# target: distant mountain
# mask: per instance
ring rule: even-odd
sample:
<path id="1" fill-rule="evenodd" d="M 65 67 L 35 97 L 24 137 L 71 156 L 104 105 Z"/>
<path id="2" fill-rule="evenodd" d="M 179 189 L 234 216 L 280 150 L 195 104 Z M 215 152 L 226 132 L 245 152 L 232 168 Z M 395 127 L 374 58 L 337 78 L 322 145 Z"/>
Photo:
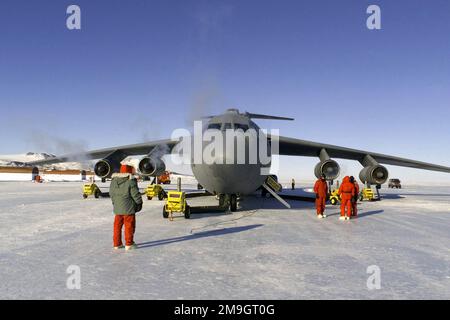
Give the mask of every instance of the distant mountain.
<path id="1" fill-rule="evenodd" d="M 29 152 L 24 154 L 8 155 L 0 155 L 0 166 L 23 167 L 26 163 L 39 160 L 44 160 L 56 157 L 55 155 L 46 153 L 39 153 Z M 90 169 L 85 167 L 87 166 L 77 162 L 70 162 L 68 163 L 55 164 L 44 166 L 47 168 L 61 170 L 73 170 Z"/>

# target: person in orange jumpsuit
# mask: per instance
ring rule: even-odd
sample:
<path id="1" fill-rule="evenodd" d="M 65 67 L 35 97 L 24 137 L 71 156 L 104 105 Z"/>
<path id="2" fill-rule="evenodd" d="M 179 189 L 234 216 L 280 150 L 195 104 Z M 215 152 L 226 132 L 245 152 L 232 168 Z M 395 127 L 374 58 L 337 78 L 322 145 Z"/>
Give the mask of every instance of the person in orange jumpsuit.
<path id="1" fill-rule="evenodd" d="M 343 180 L 342 184 L 341 184 L 339 189 L 338 192 L 341 198 L 341 215 L 339 219 L 342 220 L 346 220 L 350 219 L 351 214 L 352 210 L 352 199 L 355 195 L 356 189 L 354 183 L 350 183 L 350 179 L 347 175 Z"/>
<path id="2" fill-rule="evenodd" d="M 327 216 L 325 214 L 324 216 L 325 206 L 328 194 L 328 186 L 324 174 L 322 174 L 320 179 L 315 182 L 314 188 L 314 192 L 316 195 L 316 202 L 315 200 L 317 215 L 318 218 L 323 218 Z"/>
<path id="3" fill-rule="evenodd" d="M 351 216 L 357 217 L 357 211 L 358 213 L 357 204 L 358 197 L 360 190 L 360 188 L 358 183 L 354 177 L 352 176 L 350 176 L 350 182 L 354 183 L 355 189 L 355 196 L 353 197 L 352 206 L 352 214 Z"/>

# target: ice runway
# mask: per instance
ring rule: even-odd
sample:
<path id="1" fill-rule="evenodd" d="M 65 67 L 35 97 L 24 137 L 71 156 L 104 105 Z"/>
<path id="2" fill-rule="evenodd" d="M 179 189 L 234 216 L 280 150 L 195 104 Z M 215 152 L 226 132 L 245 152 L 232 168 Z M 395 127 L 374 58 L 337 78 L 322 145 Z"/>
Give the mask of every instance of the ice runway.
<path id="1" fill-rule="evenodd" d="M 179 218 L 172 222 L 162 218 L 162 202 L 145 200 L 143 212 L 137 215 L 136 241 L 141 249 L 129 252 L 112 250 L 112 207 L 108 198 L 82 200 L 81 195 L 82 183 L 49 183 L 48 184 L 12 183 L 0 183 L 0 299 L 294 299 L 450 299 L 450 187 L 417 187 L 400 190 L 382 190 L 384 201 L 360 204 L 360 218 L 348 222 L 338 221 L 338 207 L 327 206 L 328 219 L 317 220 L 312 203 L 289 201 L 293 208 L 285 209 L 273 199 L 249 197 L 240 203 L 241 211 L 231 214 L 205 214 L 193 216 L 191 220 Z M 65 284 L 70 275 L 66 272 L 70 265 L 80 266 L 81 275 L 81 289 L 69 290 Z M 369 290 L 367 267 L 376 265 L 380 268 L 381 289 Z M 213 197 L 189 199 L 190 205 L 217 204 Z"/>

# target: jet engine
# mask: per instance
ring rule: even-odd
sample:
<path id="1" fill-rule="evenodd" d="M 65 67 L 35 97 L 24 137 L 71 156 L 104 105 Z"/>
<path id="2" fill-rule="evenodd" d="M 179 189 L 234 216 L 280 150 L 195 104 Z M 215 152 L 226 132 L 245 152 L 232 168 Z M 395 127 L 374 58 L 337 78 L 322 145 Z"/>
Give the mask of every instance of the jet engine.
<path id="1" fill-rule="evenodd" d="M 112 174 L 116 173 L 120 171 L 121 161 L 126 158 L 126 155 L 120 151 L 117 151 L 113 152 L 105 158 L 97 162 L 94 167 L 94 171 L 97 176 L 103 179 L 111 178 Z"/>
<path id="2" fill-rule="evenodd" d="M 102 179 L 111 178 L 112 174 L 120 171 L 120 165 L 121 167 L 120 161 L 116 161 L 109 159 L 102 159 L 95 164 L 94 169 L 95 174 Z"/>
<path id="3" fill-rule="evenodd" d="M 157 158 L 149 156 L 145 156 L 147 157 L 142 158 L 139 163 L 138 166 L 139 171 L 142 176 L 158 176 L 163 173 L 166 169 L 166 168 L 165 164 L 161 158 Z"/>
<path id="4" fill-rule="evenodd" d="M 340 167 L 339 165 L 336 161 L 329 159 L 328 160 L 322 161 L 318 163 L 315 167 L 314 172 L 316 177 L 319 178 L 323 174 L 325 174 L 326 180 L 334 180 L 338 177 L 340 172 Z"/>
<path id="5" fill-rule="evenodd" d="M 380 185 L 386 182 L 388 178 L 388 171 L 384 166 L 380 165 L 375 165 L 371 166 L 368 166 L 362 169 L 359 175 L 360 180 L 364 183 L 367 183 L 371 185 Z"/>

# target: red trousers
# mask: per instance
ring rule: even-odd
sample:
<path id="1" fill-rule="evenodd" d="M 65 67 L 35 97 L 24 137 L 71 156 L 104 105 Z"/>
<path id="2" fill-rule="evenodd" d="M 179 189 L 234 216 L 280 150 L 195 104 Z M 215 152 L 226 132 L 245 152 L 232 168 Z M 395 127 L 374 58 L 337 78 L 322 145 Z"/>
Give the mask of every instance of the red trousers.
<path id="1" fill-rule="evenodd" d="M 349 218 L 350 217 L 352 212 L 352 208 L 351 195 L 350 195 L 343 193 L 341 196 L 341 208 L 340 206 L 341 212 L 341 216 L 345 216 L 346 214 Z"/>
<path id="2" fill-rule="evenodd" d="M 114 225 L 113 238 L 114 247 L 122 246 L 122 226 L 125 225 L 125 242 L 127 246 L 134 245 L 134 236 L 136 224 L 135 214 L 132 215 L 115 215 Z"/>
<path id="3" fill-rule="evenodd" d="M 327 197 L 320 197 L 315 200 L 317 215 L 322 214 L 323 214 L 325 210 L 326 198 Z"/>

